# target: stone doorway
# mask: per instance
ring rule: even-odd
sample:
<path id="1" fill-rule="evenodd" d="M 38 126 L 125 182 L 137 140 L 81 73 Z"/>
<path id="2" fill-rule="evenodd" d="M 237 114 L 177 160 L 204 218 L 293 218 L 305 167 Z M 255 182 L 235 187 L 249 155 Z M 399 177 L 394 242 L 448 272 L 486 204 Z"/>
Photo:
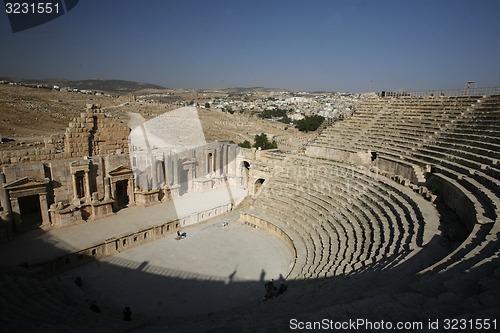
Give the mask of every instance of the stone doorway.
<path id="1" fill-rule="evenodd" d="M 12 215 L 14 222 L 15 232 L 20 232 L 42 226 L 46 226 L 50 225 L 49 209 L 47 199 L 47 191 L 48 179 L 39 179 L 24 177 L 13 181 L 4 185 L 4 190 L 8 191 L 6 192 L 11 204 L 5 207 Z"/>
<path id="2" fill-rule="evenodd" d="M 121 180 L 116 182 L 116 204 L 118 209 L 126 207 L 129 203 L 128 188 L 128 180 Z"/>
<path id="3" fill-rule="evenodd" d="M 37 227 L 42 224 L 42 219 L 41 208 L 40 204 L 39 195 L 32 195 L 28 196 L 20 197 L 19 196 L 18 201 L 20 213 L 20 231 L 32 229 Z"/>
<path id="4" fill-rule="evenodd" d="M 113 169 L 108 172 L 109 179 L 110 180 L 106 180 L 106 184 L 109 181 L 109 186 L 105 186 L 105 198 L 112 197 L 114 201 L 113 206 L 113 210 L 116 211 L 120 210 L 122 208 L 135 204 L 134 187 L 134 175 L 131 169 L 126 166 L 121 165 Z"/>

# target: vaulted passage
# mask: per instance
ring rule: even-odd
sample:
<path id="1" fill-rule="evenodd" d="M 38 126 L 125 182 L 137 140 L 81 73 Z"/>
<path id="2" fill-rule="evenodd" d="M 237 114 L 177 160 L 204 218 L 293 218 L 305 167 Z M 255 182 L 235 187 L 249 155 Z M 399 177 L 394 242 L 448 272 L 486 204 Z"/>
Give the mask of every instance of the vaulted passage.
<path id="1" fill-rule="evenodd" d="M 254 188 L 254 194 L 257 194 L 261 186 L 264 184 L 265 180 L 266 179 L 260 178 L 256 180 Z"/>

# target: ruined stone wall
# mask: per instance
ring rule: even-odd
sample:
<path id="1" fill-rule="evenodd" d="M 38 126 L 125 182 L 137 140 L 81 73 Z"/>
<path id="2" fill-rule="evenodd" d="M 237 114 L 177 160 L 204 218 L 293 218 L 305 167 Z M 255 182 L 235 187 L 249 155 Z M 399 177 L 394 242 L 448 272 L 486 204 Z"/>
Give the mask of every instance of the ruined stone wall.
<path id="1" fill-rule="evenodd" d="M 92 156 L 96 155 L 128 153 L 128 139 L 130 131 L 128 126 L 117 119 L 107 117 L 102 113 L 94 114 L 94 128 L 91 136 Z"/>
<path id="2" fill-rule="evenodd" d="M 64 151 L 72 157 L 79 157 L 109 154 L 119 154 L 128 152 L 128 138 L 130 131 L 127 125 L 116 119 L 107 116 L 102 111 L 98 105 L 88 104 L 85 112 L 81 113 L 80 117 L 73 119 L 66 131 L 64 145 Z"/>
<path id="3" fill-rule="evenodd" d="M 81 116 L 78 118 L 73 118 L 73 121 L 69 123 L 69 127 L 66 130 L 65 135 L 64 148 L 65 152 L 69 154 L 69 157 L 81 157 L 90 155 L 90 149 L 89 144 L 90 132 L 94 126 L 94 121 L 92 113 L 81 113 Z"/>
<path id="4" fill-rule="evenodd" d="M 12 164 L 30 162 L 48 161 L 58 159 L 62 159 L 71 157 L 70 154 L 63 152 L 63 145 L 64 135 L 53 135 L 44 141 L 44 148 L 36 147 L 24 149 L 18 149 L 0 152 L 0 165 Z"/>
<path id="5" fill-rule="evenodd" d="M 130 131 L 127 125 L 116 119 L 107 117 L 98 106 L 91 104 L 87 106 L 86 112 L 81 113 L 80 117 L 74 118 L 67 128 L 65 133 L 60 135 L 53 135 L 44 141 L 44 147 L 36 147 L 24 149 L 17 149 L 0 152 L 0 165 L 35 162 L 44 162 L 74 158 L 80 158 L 86 156 L 92 156 L 110 154 L 119 154 L 128 152 L 128 138 Z"/>

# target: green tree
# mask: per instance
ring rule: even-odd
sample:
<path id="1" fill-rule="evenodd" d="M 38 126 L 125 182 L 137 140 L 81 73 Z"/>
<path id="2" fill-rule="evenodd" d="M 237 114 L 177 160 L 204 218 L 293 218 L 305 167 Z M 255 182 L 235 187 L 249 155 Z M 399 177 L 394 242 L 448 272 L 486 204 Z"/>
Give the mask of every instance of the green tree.
<path id="1" fill-rule="evenodd" d="M 261 133 L 260 135 L 256 135 L 254 139 L 254 143 L 253 147 L 258 148 L 260 147 L 263 150 L 271 149 L 275 149 L 277 148 L 277 144 L 275 140 L 272 140 L 272 142 L 270 142 L 265 133 Z"/>
<path id="2" fill-rule="evenodd" d="M 240 147 L 245 148 L 251 148 L 251 144 L 248 140 L 244 140 L 243 142 L 238 144 Z"/>
<path id="3" fill-rule="evenodd" d="M 288 111 L 277 108 L 278 109 L 270 110 L 266 110 L 262 111 L 259 115 L 259 117 L 263 119 L 267 119 L 283 117 L 287 117 L 287 112 Z"/>
<path id="4" fill-rule="evenodd" d="M 303 131 L 307 132 L 310 131 L 315 131 L 323 122 L 325 118 L 321 116 L 317 115 L 312 115 L 314 116 L 305 116 L 305 118 L 300 120 L 296 122 L 296 127 L 300 130 L 298 131 Z"/>
<path id="5" fill-rule="evenodd" d="M 210 103 L 208 102 L 205 103 L 205 108 L 208 109 L 210 108 Z"/>

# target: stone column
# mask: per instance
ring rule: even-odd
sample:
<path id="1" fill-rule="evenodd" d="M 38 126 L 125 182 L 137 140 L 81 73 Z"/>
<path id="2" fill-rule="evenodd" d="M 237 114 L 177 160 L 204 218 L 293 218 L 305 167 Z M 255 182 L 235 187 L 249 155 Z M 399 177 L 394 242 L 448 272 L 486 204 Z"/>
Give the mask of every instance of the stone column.
<path id="1" fill-rule="evenodd" d="M 196 163 L 193 163 L 191 166 L 191 172 L 192 170 L 191 177 L 191 183 L 195 178 L 196 180 L 197 175 L 196 168 Z M 196 160 L 196 151 L 197 150 L 193 149 L 192 154 L 192 158 L 195 162 Z"/>
<path id="2" fill-rule="evenodd" d="M 178 167 L 179 167 L 178 163 L 179 163 L 177 154 L 176 153 L 173 157 L 173 186 L 178 186 L 179 184 L 179 180 Z"/>
<path id="3" fill-rule="evenodd" d="M 155 156 L 150 156 L 151 160 L 151 186 L 153 191 L 156 191 L 158 188 L 157 169 L 156 160 Z"/>
<path id="4" fill-rule="evenodd" d="M 129 206 L 131 205 L 135 205 L 135 201 L 134 188 L 135 184 L 134 183 L 134 178 L 132 177 L 128 179 L 127 188 L 127 192 L 129 199 Z"/>
<path id="5" fill-rule="evenodd" d="M 42 226 L 48 226 L 51 224 L 49 215 L 47 199 L 47 193 L 40 193 L 39 196 L 40 207 L 42 219 Z"/>
<path id="6" fill-rule="evenodd" d="M 189 172 L 190 174 L 190 179 L 188 179 L 188 188 L 191 192 L 194 186 L 194 181 L 196 178 L 196 168 L 195 164 L 191 164 Z"/>
<path id="7" fill-rule="evenodd" d="M 111 194 L 113 199 L 116 199 L 116 182 L 111 182 Z"/>
<path id="8" fill-rule="evenodd" d="M 214 147 L 214 152 L 213 156 L 214 162 L 214 176 L 219 176 L 220 174 L 220 151 L 218 146 Z"/>
<path id="9" fill-rule="evenodd" d="M 171 176 L 169 170 L 172 170 L 170 169 L 171 163 L 171 157 L 170 155 L 166 156 L 164 154 L 164 167 L 165 183 L 165 187 L 168 188 L 171 183 Z"/>
<path id="10" fill-rule="evenodd" d="M 223 144 L 222 149 L 222 172 L 223 174 L 227 174 L 228 160 L 228 146 L 225 144 Z"/>
<path id="11" fill-rule="evenodd" d="M 134 191 L 139 190 L 138 185 L 139 183 L 139 175 L 137 170 L 134 170 L 133 173 L 134 182 L 134 186 L 138 186 L 137 187 L 138 188 L 134 187 Z M 113 193 L 112 191 L 111 193 Z"/>
<path id="12" fill-rule="evenodd" d="M 76 183 L 76 174 L 74 173 L 72 173 L 72 180 L 73 196 L 74 200 L 77 200 L 78 198 Z"/>
<path id="13" fill-rule="evenodd" d="M 158 166 L 157 171 L 159 175 L 159 184 L 160 188 L 165 186 L 167 181 L 166 180 L 165 165 L 164 167 L 165 162 L 165 158 L 163 153 L 162 152 L 161 159 L 156 161 Z"/>
<path id="14" fill-rule="evenodd" d="M 228 161 L 227 172 L 232 176 L 236 176 L 237 171 L 236 171 L 238 166 L 237 165 L 235 150 L 235 147 L 231 145 L 232 146 L 228 146 Z"/>
<path id="15" fill-rule="evenodd" d="M 10 203 L 12 211 L 12 213 L 14 224 L 15 231 L 18 231 L 23 228 L 21 228 L 20 212 L 20 208 L 17 197 L 11 197 L 10 199 Z"/>
<path id="16" fill-rule="evenodd" d="M 107 176 L 104 180 L 104 190 L 105 194 L 104 199 L 107 200 L 111 198 L 111 191 L 110 178 L 108 177 Z"/>
<path id="17" fill-rule="evenodd" d="M 86 202 L 89 203 L 91 202 L 91 197 L 90 182 L 89 171 L 85 171 L 84 184 L 85 182 L 85 194 Z"/>
<path id="18" fill-rule="evenodd" d="M 12 212 L 10 201 L 8 197 L 8 192 L 5 188 L 4 190 L 5 179 L 5 175 L 2 173 L 0 173 L 0 198 L 1 204 L 5 211 L 7 211 L 11 216 Z"/>

